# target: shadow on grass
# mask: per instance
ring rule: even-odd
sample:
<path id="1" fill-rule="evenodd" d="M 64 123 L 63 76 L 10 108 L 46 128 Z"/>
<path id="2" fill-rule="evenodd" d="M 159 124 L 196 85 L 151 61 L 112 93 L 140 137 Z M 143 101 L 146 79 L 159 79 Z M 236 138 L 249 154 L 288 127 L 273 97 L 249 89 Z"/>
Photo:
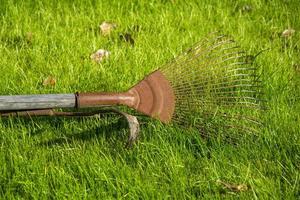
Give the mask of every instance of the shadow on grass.
<path id="1" fill-rule="evenodd" d="M 38 145 L 46 147 L 63 146 L 66 144 L 74 143 L 76 141 L 87 142 L 99 138 L 103 138 L 107 141 L 113 144 L 122 141 L 126 147 L 131 147 L 127 146 L 130 130 L 128 126 L 128 122 L 124 118 L 111 115 L 107 115 L 100 119 L 98 124 L 91 123 L 85 120 L 94 118 L 90 117 L 54 117 L 22 118 L 18 117 L 14 118 L 2 118 L 1 122 L 4 127 L 16 129 L 25 129 L 29 131 L 31 136 L 37 136 L 49 132 L 49 128 L 51 130 L 50 133 L 58 131 L 58 132 L 63 133 L 54 138 L 50 138 L 46 141 L 38 142 Z M 77 132 L 73 130 L 69 130 L 65 127 L 66 123 L 74 122 L 79 123 L 75 126 L 81 126 L 85 121 L 90 124 L 86 125 L 85 126 L 84 130 Z M 51 128 L 47 127 L 50 126 Z"/>
<path id="2" fill-rule="evenodd" d="M 62 146 L 66 144 L 72 143 L 75 141 L 87 142 L 97 138 L 101 137 L 107 140 L 108 141 L 112 141 L 112 138 L 113 140 L 115 136 L 113 133 L 123 132 L 121 131 L 126 128 L 127 124 L 126 124 L 120 120 L 116 121 L 118 122 L 115 122 L 107 124 L 102 124 L 87 130 L 82 131 L 78 132 L 67 133 L 63 135 L 63 137 L 56 138 L 50 139 L 49 140 L 38 143 L 38 145 L 42 146 L 51 147 L 58 146 Z M 124 141 L 128 140 L 124 134 L 120 134 L 120 140 Z"/>

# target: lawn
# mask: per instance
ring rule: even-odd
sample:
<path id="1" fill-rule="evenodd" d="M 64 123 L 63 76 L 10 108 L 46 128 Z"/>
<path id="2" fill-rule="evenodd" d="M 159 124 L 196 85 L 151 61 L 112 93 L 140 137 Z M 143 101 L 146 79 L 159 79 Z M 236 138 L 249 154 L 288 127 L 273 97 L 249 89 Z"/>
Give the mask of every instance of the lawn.
<path id="1" fill-rule="evenodd" d="M 145 117 L 140 117 L 141 129 L 141 136 L 138 143 L 131 149 L 123 148 L 128 132 L 125 122 L 111 115 L 103 118 L 83 119 L 57 118 L 48 117 L 27 119 L 21 118 L 0 118 L 0 199 L 7 199 L 158 199 L 205 199 L 231 198 L 254 199 L 295 199 L 300 197 L 300 22 L 300 2 L 296 0 L 281 0 L 267 1 L 259 0 L 229 1 L 186 1 L 172 0 L 150 1 L 117 1 L 113 0 L 99 1 L 16 1 L 0 0 L 0 95 L 17 94 L 70 93 L 77 91 L 122 91 L 127 89 L 146 75 L 209 33 L 215 31 L 220 31 L 235 38 L 237 42 L 253 56 L 265 49 L 255 60 L 255 64 L 259 67 L 267 109 L 263 113 L 262 119 L 265 125 L 257 137 L 237 145 L 213 138 L 207 139 L 200 137 L 196 130 L 186 130 L 173 124 L 165 125 Z M 109 58 L 99 64 L 90 59 L 90 55 L 98 49 L 104 49 L 110 52 Z M 104 21 L 115 23 L 116 27 L 109 36 L 102 36 L 98 26 Z M 281 34 L 287 29 L 296 31 L 285 37 Z M 239 190 L 230 189 L 229 186 L 244 186 Z M 125 39 L 119 36 L 128 34 Z"/>

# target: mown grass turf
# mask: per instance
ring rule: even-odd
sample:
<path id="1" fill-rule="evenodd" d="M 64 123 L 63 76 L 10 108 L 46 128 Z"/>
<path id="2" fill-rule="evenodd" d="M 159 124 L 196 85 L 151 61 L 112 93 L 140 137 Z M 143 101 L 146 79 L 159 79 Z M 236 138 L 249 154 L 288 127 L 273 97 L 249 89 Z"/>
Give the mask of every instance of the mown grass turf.
<path id="1" fill-rule="evenodd" d="M 163 125 L 156 121 L 143 118 L 143 122 L 140 142 L 131 150 L 123 149 L 127 131 L 125 122 L 120 122 L 114 117 L 99 119 L 73 119 L 51 118 L 27 119 L 17 118 L 1 119 L 0 128 L 0 195 L 2 199 L 23 198 L 27 199 L 58 198 L 97 198 L 144 199 L 224 198 L 292 199 L 300 196 L 300 138 L 299 134 L 300 122 L 300 85 L 300 42 L 300 5 L 298 0 L 274 1 L 247 0 L 237 3 L 230 1 L 111 1 L 26 1 L 22 2 L 0 0 L 0 94 L 56 93 L 82 91 L 122 91 L 129 87 L 172 57 L 210 32 L 218 30 L 231 35 L 246 49 L 253 55 L 264 49 L 269 49 L 257 57 L 256 64 L 260 66 L 268 110 L 264 112 L 265 127 L 256 139 L 235 145 L 217 140 L 205 140 L 195 131 L 187 131 L 171 125 Z M 111 53 L 110 58 L 101 64 L 94 64 L 89 57 L 98 48 L 108 49 Z M 98 25 L 103 21 L 111 21 L 119 25 L 109 38 L 99 35 Z M 218 179 L 230 183 L 248 185 L 248 190 L 241 192 L 231 192 L 218 183 Z M 119 40 L 119 33 L 130 32 L 135 42 L 134 46 Z M 57 85 L 45 87 L 40 83 L 50 75 L 57 79 Z M 281 37 L 282 30 L 292 28 L 297 31 L 289 40 Z"/>

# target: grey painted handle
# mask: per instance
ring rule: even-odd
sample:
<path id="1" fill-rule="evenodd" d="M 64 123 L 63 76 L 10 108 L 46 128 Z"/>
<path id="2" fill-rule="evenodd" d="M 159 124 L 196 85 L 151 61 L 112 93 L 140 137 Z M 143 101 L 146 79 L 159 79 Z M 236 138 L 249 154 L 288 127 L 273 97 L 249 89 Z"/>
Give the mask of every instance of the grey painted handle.
<path id="1" fill-rule="evenodd" d="M 76 100 L 75 94 L 42 94 L 40 95 L 18 95 L 4 96 L 0 96 L 0 111 L 4 111 L 4 110 L 8 111 L 11 110 L 23 110 L 38 109 L 59 108 L 71 108 L 75 107 L 75 104 Z"/>

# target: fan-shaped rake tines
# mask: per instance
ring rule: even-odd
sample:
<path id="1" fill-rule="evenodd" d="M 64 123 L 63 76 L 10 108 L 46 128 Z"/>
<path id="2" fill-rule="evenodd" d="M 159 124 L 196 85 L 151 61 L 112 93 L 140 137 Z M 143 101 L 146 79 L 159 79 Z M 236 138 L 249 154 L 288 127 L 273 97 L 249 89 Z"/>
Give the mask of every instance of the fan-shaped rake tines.
<path id="1" fill-rule="evenodd" d="M 216 135 L 227 133 L 226 137 L 234 138 L 237 133 L 254 133 L 258 132 L 261 125 L 259 121 L 259 113 L 261 106 L 259 94 L 260 84 L 257 74 L 257 70 L 249 60 L 245 52 L 240 49 L 232 39 L 226 36 L 212 34 L 161 68 L 160 70 L 169 81 L 175 95 L 175 109 L 172 120 L 175 122 L 185 126 L 197 127 L 202 135 L 208 136 L 213 134 Z"/>

